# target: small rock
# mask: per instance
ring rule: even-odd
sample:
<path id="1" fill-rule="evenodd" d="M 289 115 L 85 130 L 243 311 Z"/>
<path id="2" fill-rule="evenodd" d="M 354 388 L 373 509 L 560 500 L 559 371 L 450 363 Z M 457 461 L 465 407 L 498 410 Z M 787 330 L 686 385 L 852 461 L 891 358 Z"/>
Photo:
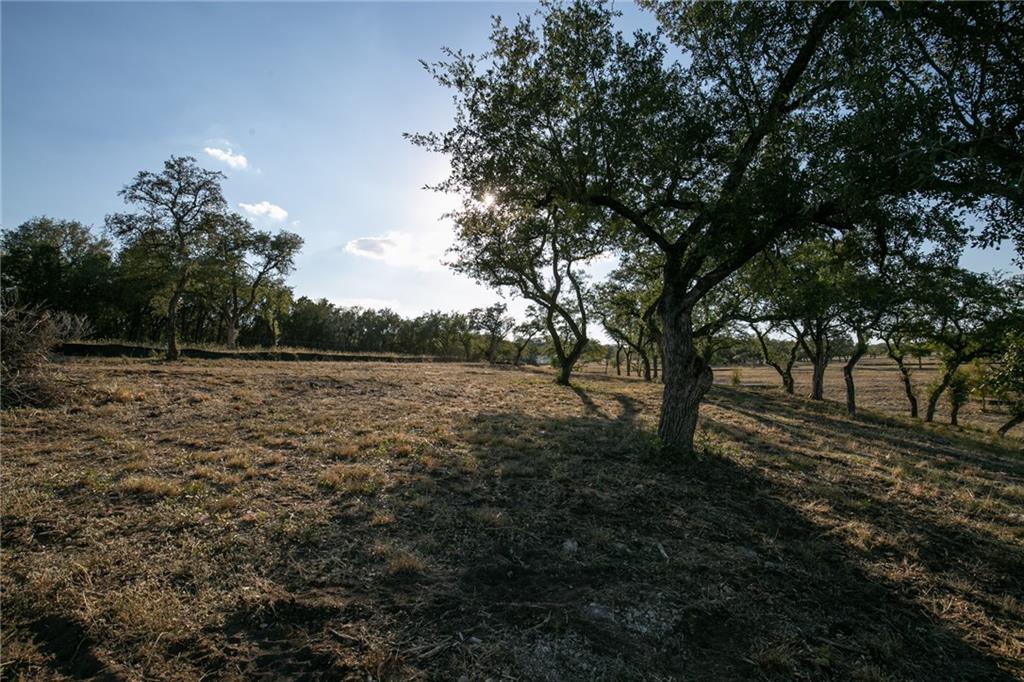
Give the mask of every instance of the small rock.
<path id="1" fill-rule="evenodd" d="M 575 554 L 578 550 L 578 544 L 576 540 L 572 539 L 568 539 L 563 542 L 562 547 L 563 552 L 570 554 Z"/>

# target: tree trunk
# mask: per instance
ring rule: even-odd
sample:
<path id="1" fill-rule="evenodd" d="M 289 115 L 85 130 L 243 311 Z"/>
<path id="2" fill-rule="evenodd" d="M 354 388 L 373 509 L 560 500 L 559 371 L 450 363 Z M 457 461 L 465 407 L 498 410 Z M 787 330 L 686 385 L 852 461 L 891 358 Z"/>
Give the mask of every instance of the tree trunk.
<path id="1" fill-rule="evenodd" d="M 1014 416 L 1002 426 L 998 430 L 997 432 L 1000 437 L 1005 437 L 1009 430 L 1020 424 L 1024 423 L 1024 412 L 1023 412 Z"/>
<path id="2" fill-rule="evenodd" d="M 829 344 L 826 334 L 826 325 L 816 319 L 813 330 L 806 328 L 800 333 L 799 341 L 812 365 L 812 384 L 809 398 L 818 401 L 823 400 L 823 392 L 824 376 L 829 360 Z M 812 339 L 813 349 L 807 341 L 807 335 Z"/>
<path id="3" fill-rule="evenodd" d="M 235 350 L 237 345 L 237 326 L 236 321 L 232 318 L 227 319 L 227 348 L 230 350 Z"/>
<path id="4" fill-rule="evenodd" d="M 631 351 L 626 351 L 625 355 L 626 359 L 626 377 L 632 377 L 631 360 L 631 355 L 632 355 Z"/>
<path id="5" fill-rule="evenodd" d="M 951 406 L 950 424 L 956 426 L 958 425 L 958 414 L 961 407 L 961 404 L 957 402 L 953 402 Z"/>
<path id="6" fill-rule="evenodd" d="M 818 361 L 812 361 L 812 386 L 809 396 L 812 400 L 823 401 L 823 391 L 824 375 L 826 368 L 826 364 Z"/>
<path id="7" fill-rule="evenodd" d="M 854 350 L 843 367 L 843 375 L 846 388 L 846 404 L 848 416 L 856 416 L 856 404 L 855 387 L 853 375 L 853 370 L 856 364 L 867 351 L 867 344 L 862 335 L 858 334 L 858 341 Z"/>
<path id="8" fill-rule="evenodd" d="M 648 355 L 644 352 L 638 351 L 641 361 L 643 372 L 643 378 L 645 382 L 650 382 L 652 379 L 651 363 Z M 638 373 L 639 375 L 639 368 Z"/>
<path id="9" fill-rule="evenodd" d="M 906 396 L 910 405 L 910 417 L 915 418 L 919 417 L 918 400 L 915 394 L 911 378 L 910 370 L 906 365 L 902 351 L 898 350 L 898 343 L 891 344 L 887 339 L 884 339 L 889 357 L 896 362 L 901 375 L 901 379 L 903 383 Z"/>
<path id="10" fill-rule="evenodd" d="M 755 326 L 754 330 L 762 351 L 762 358 L 764 363 L 770 366 L 780 375 L 785 392 L 790 395 L 794 394 L 795 386 L 792 370 L 794 364 L 801 344 L 797 340 L 791 348 L 787 363 L 784 367 L 773 360 L 765 338 L 767 333 L 762 333 Z"/>
<path id="11" fill-rule="evenodd" d="M 652 360 L 653 378 L 656 380 L 658 377 L 658 354 L 654 353 L 652 356 Z"/>
<path id="12" fill-rule="evenodd" d="M 661 308 L 664 350 L 663 365 L 664 389 L 658 431 L 662 445 L 670 452 L 682 454 L 692 453 L 694 434 L 698 418 L 700 402 L 712 385 L 713 375 L 711 368 L 697 352 L 694 345 L 691 312 L 692 308 L 684 305 L 685 284 L 675 281 L 667 263 L 665 282 Z"/>
<path id="13" fill-rule="evenodd" d="M 280 332 L 278 320 L 276 315 L 271 318 L 270 326 L 271 334 L 272 346 L 275 350 L 278 347 L 280 338 Z"/>
<path id="14" fill-rule="evenodd" d="M 948 386 L 954 374 L 959 367 L 959 363 L 950 363 L 945 372 L 940 382 L 932 391 L 929 395 L 927 400 L 925 422 L 933 422 L 939 400 L 942 394 Z"/>
<path id="15" fill-rule="evenodd" d="M 621 354 L 622 350 L 621 347 L 616 347 L 615 362 L 616 375 L 621 377 Z"/>
<path id="16" fill-rule="evenodd" d="M 583 353 L 587 343 L 587 338 L 577 340 L 572 349 L 567 355 L 559 354 L 559 372 L 556 381 L 559 385 L 569 385 L 571 374 L 575 364 Z"/>
<path id="17" fill-rule="evenodd" d="M 183 291 L 183 282 L 179 282 L 174 291 L 169 301 L 166 325 L 167 343 L 166 359 L 171 360 L 177 360 L 180 355 L 177 340 L 177 318 L 178 310 Z"/>

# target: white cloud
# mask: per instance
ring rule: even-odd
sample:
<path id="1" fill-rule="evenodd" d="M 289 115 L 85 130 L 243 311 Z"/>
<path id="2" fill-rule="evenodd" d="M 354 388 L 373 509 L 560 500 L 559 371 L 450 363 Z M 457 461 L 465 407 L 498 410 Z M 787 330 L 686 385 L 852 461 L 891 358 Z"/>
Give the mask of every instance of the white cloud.
<path id="1" fill-rule="evenodd" d="M 450 232 L 437 233 L 432 231 L 419 235 L 407 232 L 391 231 L 382 236 L 364 237 L 349 241 L 344 248 L 346 252 L 357 256 L 379 261 L 393 267 L 412 268 L 423 271 L 442 270 L 441 260 L 451 236 Z"/>
<path id="2" fill-rule="evenodd" d="M 217 147 L 205 147 L 204 152 L 210 157 L 222 162 L 235 169 L 248 169 L 248 160 L 243 154 L 235 154 L 230 147 L 225 150 Z"/>
<path id="3" fill-rule="evenodd" d="M 238 204 L 241 209 L 250 215 L 256 217 L 266 216 L 274 220 L 280 221 L 288 217 L 288 212 L 281 207 L 264 200 L 254 204 L 250 204 L 242 202 Z"/>

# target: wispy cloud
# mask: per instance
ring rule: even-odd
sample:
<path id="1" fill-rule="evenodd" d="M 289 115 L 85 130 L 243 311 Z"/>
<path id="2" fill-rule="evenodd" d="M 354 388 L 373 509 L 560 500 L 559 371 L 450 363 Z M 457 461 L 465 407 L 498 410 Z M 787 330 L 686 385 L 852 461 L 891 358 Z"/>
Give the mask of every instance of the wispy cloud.
<path id="1" fill-rule="evenodd" d="M 379 261 L 393 267 L 406 267 L 425 271 L 442 269 L 441 261 L 446 245 L 440 243 L 436 235 L 430 233 L 419 235 L 407 232 L 391 231 L 382 236 L 364 237 L 349 241 L 343 249 L 353 255 Z"/>
<path id="2" fill-rule="evenodd" d="M 281 207 L 264 200 L 254 204 L 250 204 L 242 202 L 238 204 L 241 209 L 250 215 L 256 217 L 268 217 L 274 220 L 281 221 L 288 217 L 288 212 Z"/>
<path id="3" fill-rule="evenodd" d="M 230 147 L 226 149 L 222 149 L 217 147 L 204 147 L 204 152 L 209 156 L 235 169 L 248 169 L 248 160 L 243 154 L 235 154 Z"/>

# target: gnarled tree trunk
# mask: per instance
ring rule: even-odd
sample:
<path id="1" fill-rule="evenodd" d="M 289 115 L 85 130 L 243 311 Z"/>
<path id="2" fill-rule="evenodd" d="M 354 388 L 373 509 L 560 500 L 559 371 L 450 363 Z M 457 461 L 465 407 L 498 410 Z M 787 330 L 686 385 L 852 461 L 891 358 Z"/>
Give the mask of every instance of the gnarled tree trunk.
<path id="1" fill-rule="evenodd" d="M 774 369 L 780 376 L 785 392 L 790 395 L 794 394 L 795 388 L 795 384 L 792 372 L 800 346 L 799 342 L 795 341 L 792 346 L 785 365 L 781 365 L 773 360 L 769 349 L 766 340 L 767 333 L 762 333 L 758 328 L 751 325 L 759 342 L 762 352 L 763 361 Z"/>
<path id="2" fill-rule="evenodd" d="M 798 338 L 800 344 L 812 365 L 812 384 L 809 398 L 818 401 L 823 400 L 823 393 L 824 377 L 830 357 L 830 344 L 827 334 L 827 324 L 819 319 L 805 326 L 803 330 L 798 330 Z"/>
<path id="3" fill-rule="evenodd" d="M 867 351 L 867 340 L 862 333 L 857 333 L 857 343 L 852 353 L 843 367 L 843 373 L 846 390 L 846 402 L 847 412 L 849 416 L 856 416 L 856 402 L 855 387 L 853 375 L 853 371 L 856 364 Z"/>
<path id="4" fill-rule="evenodd" d="M 946 367 L 939 384 L 930 392 L 927 400 L 925 422 L 933 422 L 939 400 L 951 381 L 960 364 L 959 362 L 949 362 Z"/>
<path id="5" fill-rule="evenodd" d="M 180 355 L 177 340 L 177 319 L 180 302 L 183 295 L 188 275 L 187 270 L 180 275 L 173 292 L 168 305 L 168 311 L 166 323 L 167 347 L 166 358 L 169 360 L 177 360 Z"/>
<path id="6" fill-rule="evenodd" d="M 910 370 L 906 365 L 904 356 L 897 343 L 883 338 L 889 357 L 895 361 L 899 369 L 906 396 L 910 405 L 910 417 L 915 418 L 919 417 L 918 404 L 918 400 L 913 387 Z"/>
<path id="7" fill-rule="evenodd" d="M 664 350 L 663 365 L 664 389 L 658 431 L 659 437 L 664 447 L 670 451 L 682 454 L 692 453 L 694 435 L 698 418 L 700 402 L 712 385 L 713 373 L 710 366 L 699 354 L 694 345 L 691 307 L 684 301 L 685 287 L 667 275 L 661 305 Z"/>

